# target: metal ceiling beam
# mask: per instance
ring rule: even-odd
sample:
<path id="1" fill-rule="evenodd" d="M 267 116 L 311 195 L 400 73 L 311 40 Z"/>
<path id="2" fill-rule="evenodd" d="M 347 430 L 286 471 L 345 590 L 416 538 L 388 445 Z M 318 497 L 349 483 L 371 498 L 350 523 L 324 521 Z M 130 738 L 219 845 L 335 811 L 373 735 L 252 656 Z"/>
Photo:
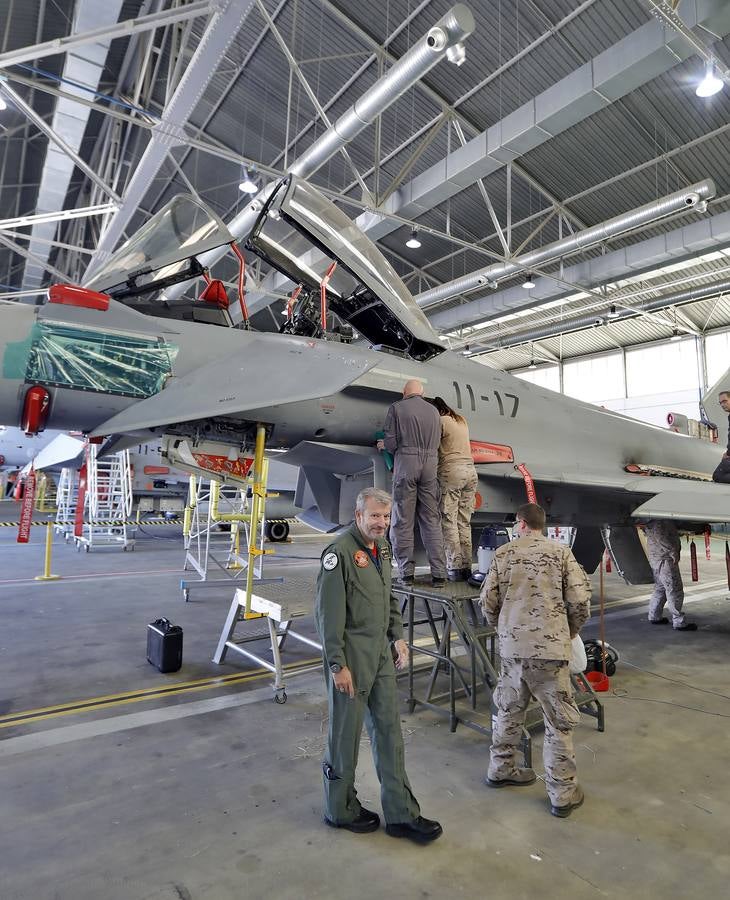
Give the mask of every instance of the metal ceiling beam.
<path id="1" fill-rule="evenodd" d="M 255 0 L 224 0 L 216 8 L 198 44 L 197 48 L 159 122 L 153 127 L 151 139 L 124 191 L 123 205 L 109 222 L 99 242 L 96 253 L 86 273 L 86 279 L 109 258 L 144 198 L 166 157 L 169 147 L 178 142 L 184 125 L 195 108 L 225 54 L 247 16 L 255 4 Z"/>
<path id="2" fill-rule="evenodd" d="M 588 316 L 581 316 L 544 326 L 516 333 L 508 337 L 490 340 L 490 347 L 495 350 L 506 349 L 527 343 L 578 331 L 604 326 L 609 322 L 614 323 L 639 316 L 656 313 L 671 307 L 707 299 L 730 292 L 730 279 L 717 282 L 662 296 L 646 303 L 639 307 L 628 307 L 624 309 L 618 309 L 612 318 L 608 318 L 609 309 L 593 313 Z M 678 320 L 677 326 L 680 330 L 698 334 L 695 326 L 683 326 Z"/>
<path id="3" fill-rule="evenodd" d="M 386 210 L 414 220 L 478 180 L 496 171 L 576 124 L 668 70 L 691 55 L 692 50 L 683 37 L 652 20 L 499 121 L 401 188 L 386 204 Z M 687 12 L 688 26 L 703 25 L 722 35 L 730 34 L 730 4 L 723 0 L 698 0 Z M 374 239 L 380 239 L 394 229 L 393 222 L 375 212 L 358 218 L 358 225 Z"/>
<path id="4" fill-rule="evenodd" d="M 71 51 L 81 46 L 99 41 L 106 42 L 116 38 L 127 37 L 138 32 L 152 30 L 161 26 L 184 20 L 194 16 L 208 15 L 218 5 L 210 0 L 194 0 L 196 1 L 150 15 L 121 21 L 114 25 L 90 30 L 0 54 L 0 69 Z"/>

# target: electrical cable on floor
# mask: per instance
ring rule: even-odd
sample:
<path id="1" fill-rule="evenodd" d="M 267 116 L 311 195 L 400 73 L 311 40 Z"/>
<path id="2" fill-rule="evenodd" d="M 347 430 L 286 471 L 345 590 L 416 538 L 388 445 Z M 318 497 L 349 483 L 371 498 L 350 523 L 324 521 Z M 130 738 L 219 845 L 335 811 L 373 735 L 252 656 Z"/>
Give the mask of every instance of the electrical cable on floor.
<path id="1" fill-rule="evenodd" d="M 703 693 L 705 693 L 720 697 L 730 701 L 730 696 L 724 694 L 720 692 L 709 689 L 699 687 L 687 682 L 671 678 L 641 667 L 622 658 L 622 663 L 632 667 L 644 673 L 680 686 Z"/>
<path id="2" fill-rule="evenodd" d="M 672 701 L 650 698 L 630 696 L 626 693 L 620 693 L 615 690 L 611 692 L 615 699 L 631 700 L 673 706 L 677 708 L 697 712 L 716 717 L 730 718 L 730 714 L 726 714 L 684 705 Z"/>

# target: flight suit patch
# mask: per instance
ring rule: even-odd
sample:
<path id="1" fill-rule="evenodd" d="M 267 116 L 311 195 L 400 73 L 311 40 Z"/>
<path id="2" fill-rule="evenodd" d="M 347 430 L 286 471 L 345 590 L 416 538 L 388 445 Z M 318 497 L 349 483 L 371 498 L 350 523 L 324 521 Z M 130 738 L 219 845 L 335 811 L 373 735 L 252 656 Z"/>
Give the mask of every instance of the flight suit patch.
<path id="1" fill-rule="evenodd" d="M 337 567 L 338 563 L 338 558 L 336 553 L 332 552 L 325 555 L 322 560 L 322 566 L 325 570 L 329 571 L 333 570 Z"/>
<path id="2" fill-rule="evenodd" d="M 391 555 L 390 548 L 387 546 L 382 546 L 379 551 L 382 560 L 391 560 Z"/>
<path id="3" fill-rule="evenodd" d="M 362 550 L 357 550 L 354 555 L 354 561 L 357 567 L 364 568 L 368 566 L 370 561 L 367 554 Z"/>

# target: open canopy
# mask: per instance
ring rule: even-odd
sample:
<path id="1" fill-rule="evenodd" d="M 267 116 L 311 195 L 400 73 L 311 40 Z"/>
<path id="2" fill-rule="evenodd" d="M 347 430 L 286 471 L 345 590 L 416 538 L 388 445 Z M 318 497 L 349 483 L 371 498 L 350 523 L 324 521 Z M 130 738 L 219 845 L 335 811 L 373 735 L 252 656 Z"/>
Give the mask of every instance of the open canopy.
<path id="1" fill-rule="evenodd" d="M 118 250 L 108 260 L 88 281 L 84 282 L 84 287 L 107 293 L 119 298 L 151 293 L 174 283 L 202 273 L 202 267 L 197 259 L 199 255 L 222 245 L 232 243 L 234 239 L 220 218 L 204 204 L 189 195 L 180 194 L 176 196 L 157 213 Z"/>
<path id="2" fill-rule="evenodd" d="M 416 360 L 426 360 L 442 352 L 443 348 L 425 316 L 392 266 L 352 220 L 315 188 L 295 176 L 290 176 L 279 184 L 264 207 L 248 239 L 247 246 L 294 282 L 310 292 L 319 292 L 322 279 L 333 263 L 337 264 L 326 287 L 328 307 L 373 344 L 405 353 Z"/>

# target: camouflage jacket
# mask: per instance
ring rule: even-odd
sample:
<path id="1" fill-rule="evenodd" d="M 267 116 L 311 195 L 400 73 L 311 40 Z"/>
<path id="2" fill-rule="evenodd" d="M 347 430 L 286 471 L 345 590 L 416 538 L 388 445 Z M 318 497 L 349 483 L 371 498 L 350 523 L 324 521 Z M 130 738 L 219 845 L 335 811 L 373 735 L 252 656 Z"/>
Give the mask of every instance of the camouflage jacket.
<path id="1" fill-rule="evenodd" d="M 529 534 L 512 541 L 498 549 L 481 591 L 481 604 L 488 623 L 497 628 L 500 656 L 508 658 L 570 660 L 571 631 L 575 635 L 590 616 L 590 588 L 587 576 L 570 549 L 539 534 Z"/>

